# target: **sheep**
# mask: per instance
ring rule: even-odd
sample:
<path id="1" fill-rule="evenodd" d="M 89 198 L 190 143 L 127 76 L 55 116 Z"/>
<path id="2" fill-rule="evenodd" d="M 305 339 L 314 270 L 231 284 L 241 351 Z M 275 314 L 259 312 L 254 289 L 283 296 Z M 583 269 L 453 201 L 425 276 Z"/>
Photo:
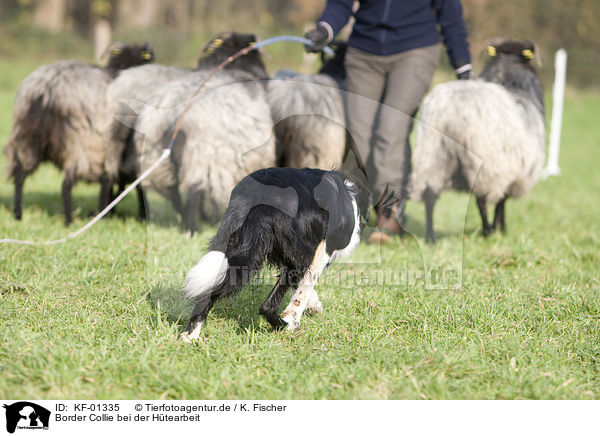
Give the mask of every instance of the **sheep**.
<path id="1" fill-rule="evenodd" d="M 202 219 L 214 224 L 221 217 L 235 183 L 252 171 L 275 164 L 275 146 L 272 130 L 273 125 L 267 100 L 264 79 L 267 75 L 259 52 L 252 51 L 239 59 L 243 64 L 235 64 L 213 76 L 194 99 L 184 117 L 182 127 L 173 148 L 172 157 L 151 174 L 143 183 L 145 187 L 150 187 L 168 198 L 181 216 L 186 229 L 191 236 L 196 230 L 196 214 L 200 210 Z M 141 171 L 145 170 L 157 160 L 170 141 L 174 126 L 184 113 L 190 98 L 200 87 L 212 71 L 200 70 L 177 80 L 173 80 L 157 88 L 149 100 L 152 104 L 145 105 L 137 117 L 133 139 Z M 179 196 L 180 190 L 188 195 L 184 209 Z M 254 38 L 240 45 L 238 49 L 246 47 L 253 42 Z"/>
<path id="2" fill-rule="evenodd" d="M 420 119 L 417 129 L 410 188 L 411 199 L 424 200 L 426 208 L 426 241 L 436 243 L 433 228 L 433 207 L 440 193 L 445 189 L 469 190 L 475 194 L 483 225 L 483 235 L 487 236 L 499 227 L 505 233 L 505 203 L 508 197 L 517 198 L 528 192 L 538 180 L 545 157 L 545 122 L 542 84 L 531 62 L 536 51 L 533 43 L 503 40 L 487 48 L 491 58 L 477 80 L 450 82 L 436 86 L 422 103 Z M 486 207 L 487 202 L 495 204 L 495 215 L 492 225 L 488 221 Z"/>
<path id="3" fill-rule="evenodd" d="M 196 70 L 154 64 L 141 66 L 124 71 L 109 86 L 107 93 L 110 111 L 113 115 L 111 127 L 110 147 L 122 156 L 119 174 L 120 190 L 123 190 L 125 184 L 133 181 L 139 175 L 139 162 L 133 139 L 139 114 L 146 105 L 152 105 L 152 99 L 160 98 L 154 93 L 156 89 L 167 83 L 179 80 L 186 80 L 197 76 L 196 72 L 214 68 L 241 49 L 257 41 L 255 35 L 230 32 L 221 32 L 212 38 L 202 47 Z M 258 53 L 251 52 L 247 55 L 226 66 L 225 69 L 236 68 L 249 71 L 258 79 L 268 79 L 264 65 Z M 172 201 L 176 210 L 179 214 L 183 213 L 178 190 L 173 186 L 168 186 L 166 194 Z M 147 216 L 142 188 L 138 185 L 139 214 L 142 219 Z"/>
<path id="4" fill-rule="evenodd" d="M 336 56 L 328 60 L 322 54 L 323 66 L 317 75 L 306 75 L 287 70 L 278 71 L 268 85 L 268 97 L 275 126 L 278 166 L 301 168 L 308 167 L 326 170 L 340 166 L 346 146 L 346 135 L 344 106 L 341 91 L 345 77 L 344 58 L 346 50 L 346 43 L 339 42 L 332 44 Z"/>
<path id="5" fill-rule="evenodd" d="M 12 131 L 4 150 L 7 156 L 7 167 L 9 175 L 14 181 L 15 190 L 14 201 L 14 215 L 17 220 L 22 219 L 22 191 L 25 178 L 36 170 L 41 162 L 50 161 L 63 171 L 62 195 L 66 226 L 72 222 L 71 189 L 78 180 L 101 183 L 100 208 L 109 202 L 109 190 L 117 176 L 120 156 L 110 153 L 107 147 L 107 129 L 110 120 L 105 97 L 107 86 L 120 70 L 130 66 L 152 62 L 154 55 L 150 45 L 125 45 L 120 43 L 113 46 L 110 52 L 110 59 L 107 66 L 100 67 L 75 61 L 60 61 L 37 69 L 25 79 L 19 87 L 14 105 Z"/>

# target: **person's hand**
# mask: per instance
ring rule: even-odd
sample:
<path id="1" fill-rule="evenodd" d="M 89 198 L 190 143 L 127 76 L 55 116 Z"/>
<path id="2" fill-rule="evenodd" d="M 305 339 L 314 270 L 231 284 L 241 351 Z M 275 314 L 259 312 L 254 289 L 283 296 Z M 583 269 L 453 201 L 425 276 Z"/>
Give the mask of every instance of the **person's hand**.
<path id="1" fill-rule="evenodd" d="M 473 72 L 471 64 L 465 64 L 455 70 L 456 76 L 458 80 L 468 80 L 476 78 Z"/>
<path id="2" fill-rule="evenodd" d="M 319 24 L 314 28 L 305 33 L 304 37 L 308 39 L 312 42 L 312 45 L 306 45 L 305 48 L 307 52 L 319 52 L 331 41 L 331 37 L 329 31 L 323 24 Z"/>

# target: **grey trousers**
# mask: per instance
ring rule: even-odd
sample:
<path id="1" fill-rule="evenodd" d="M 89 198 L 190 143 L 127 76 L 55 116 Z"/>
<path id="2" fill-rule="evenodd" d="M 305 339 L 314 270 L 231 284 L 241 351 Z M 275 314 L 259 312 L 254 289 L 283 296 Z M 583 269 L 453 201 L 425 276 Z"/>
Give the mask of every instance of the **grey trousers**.
<path id="1" fill-rule="evenodd" d="M 346 106 L 348 132 L 365 166 L 369 184 L 377 198 L 387 186 L 399 197 L 405 197 L 410 167 L 411 152 L 408 139 L 413 123 L 413 118 L 419 105 L 430 85 L 438 63 L 439 44 L 388 56 L 378 56 L 350 47 L 347 51 L 345 59 L 346 77 Z"/>

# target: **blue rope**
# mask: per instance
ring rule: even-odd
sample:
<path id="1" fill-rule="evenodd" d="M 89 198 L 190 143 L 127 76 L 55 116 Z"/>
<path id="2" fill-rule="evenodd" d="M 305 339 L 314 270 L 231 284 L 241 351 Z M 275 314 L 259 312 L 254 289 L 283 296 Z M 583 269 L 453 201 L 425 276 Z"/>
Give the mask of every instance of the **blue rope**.
<path id="1" fill-rule="evenodd" d="M 312 41 L 306 38 L 290 35 L 282 35 L 267 39 L 263 41 L 258 42 L 252 46 L 253 48 L 258 49 L 274 43 L 281 42 L 293 42 L 300 43 L 304 45 L 309 47 L 313 45 Z M 333 56 L 334 52 L 330 47 L 326 46 L 322 50 L 326 55 Z"/>

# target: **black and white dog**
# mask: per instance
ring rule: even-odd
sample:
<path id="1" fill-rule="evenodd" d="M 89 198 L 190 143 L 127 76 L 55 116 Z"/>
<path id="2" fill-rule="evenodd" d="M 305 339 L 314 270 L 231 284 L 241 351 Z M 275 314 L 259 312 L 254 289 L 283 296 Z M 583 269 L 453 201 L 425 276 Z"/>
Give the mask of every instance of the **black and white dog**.
<path id="1" fill-rule="evenodd" d="M 198 339 L 201 327 L 214 303 L 219 299 L 232 294 L 248 283 L 266 262 L 280 268 L 280 276 L 269 296 L 260 307 L 260 312 L 274 328 L 297 329 L 303 312 L 316 313 L 322 311 L 322 305 L 314 288 L 321 273 L 338 257 L 349 255 L 359 243 L 361 216 L 366 219 L 369 209 L 369 192 L 356 180 L 352 181 L 339 172 L 314 169 L 268 168 L 253 173 L 241 180 L 232 191 L 229 204 L 216 235 L 210 245 L 210 251 L 187 273 L 185 291 L 187 296 L 196 302 L 187 328 L 182 335 L 183 341 Z M 278 311 L 287 289 L 296 289 L 289 304 L 280 317 Z"/>

